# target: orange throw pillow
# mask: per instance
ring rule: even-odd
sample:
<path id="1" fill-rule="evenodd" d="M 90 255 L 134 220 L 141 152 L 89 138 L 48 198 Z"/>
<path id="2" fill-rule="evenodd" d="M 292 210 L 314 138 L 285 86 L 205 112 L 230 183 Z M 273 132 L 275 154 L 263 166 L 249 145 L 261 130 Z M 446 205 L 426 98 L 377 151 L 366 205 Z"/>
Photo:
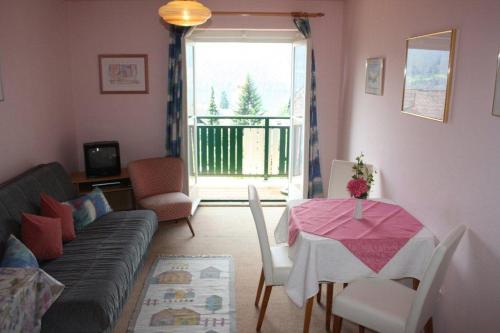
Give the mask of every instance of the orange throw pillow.
<path id="1" fill-rule="evenodd" d="M 21 231 L 22 241 L 32 252 L 39 261 L 54 259 L 62 255 L 63 251 L 62 239 L 61 222 L 61 218 L 52 218 L 23 213 L 22 216 Z"/>
<path id="2" fill-rule="evenodd" d="M 40 194 L 41 215 L 46 217 L 59 218 L 61 219 L 62 239 L 64 241 L 70 241 L 76 238 L 73 215 L 72 207 L 68 205 L 60 203 L 52 197 L 44 193 Z"/>

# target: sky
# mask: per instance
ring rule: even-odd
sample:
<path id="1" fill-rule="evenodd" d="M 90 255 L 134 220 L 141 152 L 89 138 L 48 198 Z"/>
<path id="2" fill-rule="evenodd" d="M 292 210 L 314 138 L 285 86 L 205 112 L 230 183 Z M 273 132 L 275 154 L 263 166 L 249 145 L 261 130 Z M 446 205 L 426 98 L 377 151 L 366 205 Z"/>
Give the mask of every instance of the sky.
<path id="1" fill-rule="evenodd" d="M 262 102 L 263 109 L 266 115 L 280 115 L 282 109 L 287 106 L 291 93 L 292 45 L 287 43 L 195 43 L 195 95 L 196 113 L 200 115 L 207 114 L 210 98 L 211 86 L 215 92 L 215 102 L 219 106 L 222 92 L 225 91 L 229 100 L 229 110 L 219 110 L 222 115 L 232 115 L 232 110 L 237 109 L 241 88 L 248 73 L 255 83 Z"/>

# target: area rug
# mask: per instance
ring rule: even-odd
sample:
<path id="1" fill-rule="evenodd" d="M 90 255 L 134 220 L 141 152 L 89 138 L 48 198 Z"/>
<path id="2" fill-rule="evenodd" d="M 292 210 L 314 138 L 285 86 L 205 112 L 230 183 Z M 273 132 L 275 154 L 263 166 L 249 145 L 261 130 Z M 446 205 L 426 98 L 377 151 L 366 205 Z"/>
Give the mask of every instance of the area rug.
<path id="1" fill-rule="evenodd" d="M 152 266 L 128 328 L 128 332 L 143 333 L 171 332 L 176 333 L 236 333 L 234 293 L 234 268 L 231 256 L 159 256 Z"/>

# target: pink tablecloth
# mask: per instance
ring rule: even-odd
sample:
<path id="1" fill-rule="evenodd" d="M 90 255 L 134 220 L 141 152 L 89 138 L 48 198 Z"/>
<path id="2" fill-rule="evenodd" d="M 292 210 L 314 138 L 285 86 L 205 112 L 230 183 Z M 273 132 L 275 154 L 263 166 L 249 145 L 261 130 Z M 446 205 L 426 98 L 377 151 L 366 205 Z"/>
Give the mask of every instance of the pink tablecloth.
<path id="1" fill-rule="evenodd" d="M 355 199 L 313 199 L 291 209 L 289 217 L 289 244 L 293 245 L 299 232 L 301 231 L 338 240 L 365 264 L 375 272 L 379 272 L 409 240 L 423 227 L 421 223 L 402 208 L 396 205 L 384 203 L 378 201 L 364 200 L 363 205 L 363 218 L 359 220 L 354 219 L 353 215 L 355 203 Z"/>

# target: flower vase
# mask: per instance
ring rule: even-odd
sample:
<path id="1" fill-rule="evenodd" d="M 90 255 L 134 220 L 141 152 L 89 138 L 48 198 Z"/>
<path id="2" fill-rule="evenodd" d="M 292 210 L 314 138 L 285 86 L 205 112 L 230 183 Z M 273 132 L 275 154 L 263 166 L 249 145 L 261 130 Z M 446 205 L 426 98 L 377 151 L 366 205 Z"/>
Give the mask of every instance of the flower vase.
<path id="1" fill-rule="evenodd" d="M 354 213 L 353 217 L 358 220 L 362 219 L 363 207 L 362 208 L 363 199 L 359 199 L 357 197 L 355 200 L 355 206 Z"/>

